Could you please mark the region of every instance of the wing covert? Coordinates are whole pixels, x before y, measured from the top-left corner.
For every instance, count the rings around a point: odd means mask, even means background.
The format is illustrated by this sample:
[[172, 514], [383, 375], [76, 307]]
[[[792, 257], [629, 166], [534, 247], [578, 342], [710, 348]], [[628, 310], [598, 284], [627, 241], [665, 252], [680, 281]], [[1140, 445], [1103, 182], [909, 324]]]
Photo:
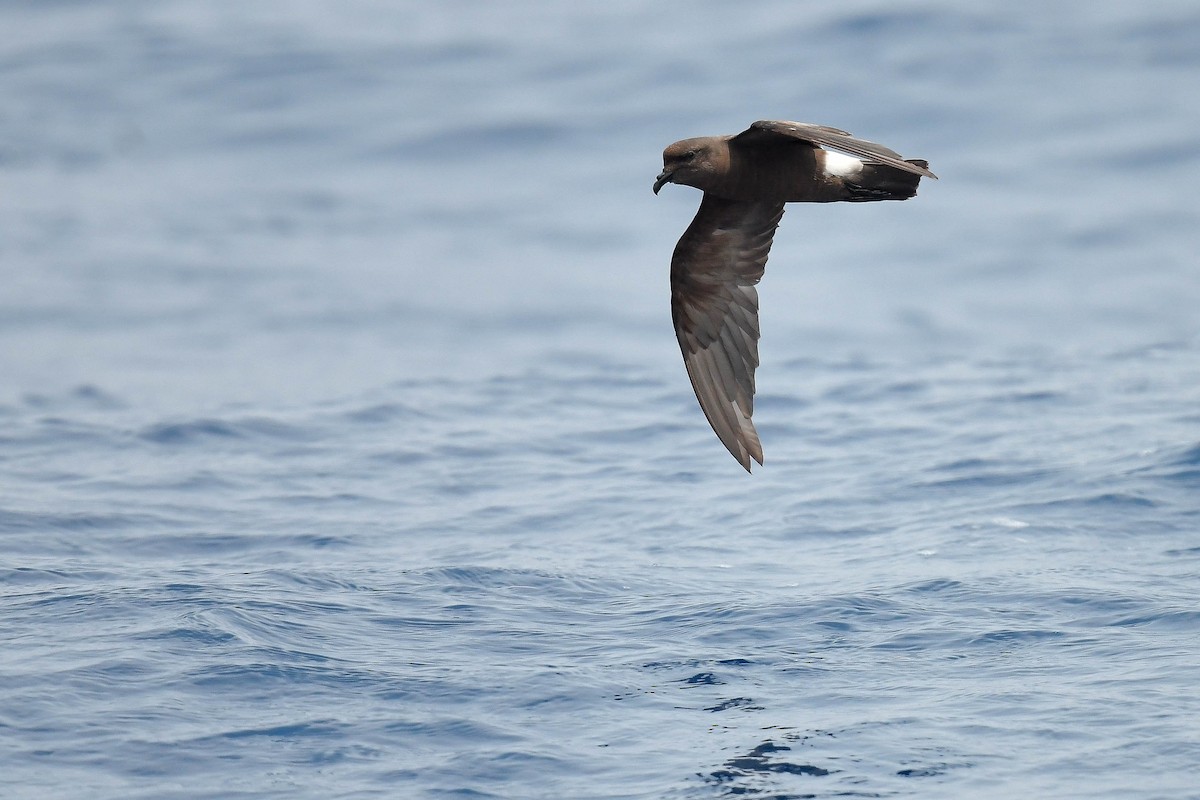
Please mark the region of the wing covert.
[[888, 165], [912, 173], [936, 179], [936, 175], [920, 164], [905, 159], [898, 153], [880, 144], [855, 137], [845, 131], [826, 126], [788, 121], [761, 120], [752, 124], [749, 129], [733, 137], [732, 141], [751, 145], [757, 142], [778, 141], [779, 137], [804, 141], [820, 147], [826, 147], [865, 159], [871, 162]]

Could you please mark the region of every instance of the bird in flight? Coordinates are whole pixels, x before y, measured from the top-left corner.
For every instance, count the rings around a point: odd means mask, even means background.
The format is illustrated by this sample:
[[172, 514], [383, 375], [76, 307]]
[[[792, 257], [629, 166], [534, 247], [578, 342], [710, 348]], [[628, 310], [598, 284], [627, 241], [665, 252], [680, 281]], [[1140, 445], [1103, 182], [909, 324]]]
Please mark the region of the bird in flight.
[[757, 121], [740, 134], [686, 139], [667, 146], [663, 154], [664, 167], [652, 186], [655, 194], [668, 182], [702, 189], [700, 208], [674, 249], [670, 270], [672, 317], [685, 365], [700, 406], [721, 442], [748, 472], [752, 459], [763, 464], [762, 446], [752, 420], [759, 337], [757, 282], [761, 279], [775, 232], [787, 202], [864, 202], [913, 198], [921, 177], [936, 178], [925, 160], [906, 159], [888, 148], [832, 127], [787, 121]]

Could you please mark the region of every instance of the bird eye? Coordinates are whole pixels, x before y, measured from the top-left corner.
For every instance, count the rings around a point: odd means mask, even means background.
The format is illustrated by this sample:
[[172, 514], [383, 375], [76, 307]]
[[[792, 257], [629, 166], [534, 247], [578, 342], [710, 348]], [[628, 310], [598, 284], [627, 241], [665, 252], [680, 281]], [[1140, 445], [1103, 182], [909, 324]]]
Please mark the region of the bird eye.
[[695, 158], [697, 154], [697, 150], [687, 150], [683, 155], [683, 159], [687, 161], [691, 161]]

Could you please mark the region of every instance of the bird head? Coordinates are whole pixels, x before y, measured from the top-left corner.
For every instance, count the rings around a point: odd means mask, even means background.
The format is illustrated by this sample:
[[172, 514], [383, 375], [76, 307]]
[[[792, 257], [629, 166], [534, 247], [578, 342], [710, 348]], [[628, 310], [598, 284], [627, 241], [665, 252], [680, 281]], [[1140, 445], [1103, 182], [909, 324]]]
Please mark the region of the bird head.
[[652, 189], [656, 195], [667, 182], [700, 188], [705, 176], [712, 174], [715, 170], [712, 143], [704, 138], [697, 138], [679, 141], [667, 147], [663, 153], [664, 170], [657, 176]]

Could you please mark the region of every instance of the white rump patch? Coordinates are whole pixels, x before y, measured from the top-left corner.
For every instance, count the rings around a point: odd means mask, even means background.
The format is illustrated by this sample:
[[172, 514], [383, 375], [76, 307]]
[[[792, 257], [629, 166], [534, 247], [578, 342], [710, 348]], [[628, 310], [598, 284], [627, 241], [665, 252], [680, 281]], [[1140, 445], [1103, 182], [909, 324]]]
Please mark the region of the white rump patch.
[[841, 177], [851, 176], [861, 171], [863, 167], [863, 161], [857, 158], [837, 152], [828, 150], [823, 150], [825, 157], [825, 174]]

